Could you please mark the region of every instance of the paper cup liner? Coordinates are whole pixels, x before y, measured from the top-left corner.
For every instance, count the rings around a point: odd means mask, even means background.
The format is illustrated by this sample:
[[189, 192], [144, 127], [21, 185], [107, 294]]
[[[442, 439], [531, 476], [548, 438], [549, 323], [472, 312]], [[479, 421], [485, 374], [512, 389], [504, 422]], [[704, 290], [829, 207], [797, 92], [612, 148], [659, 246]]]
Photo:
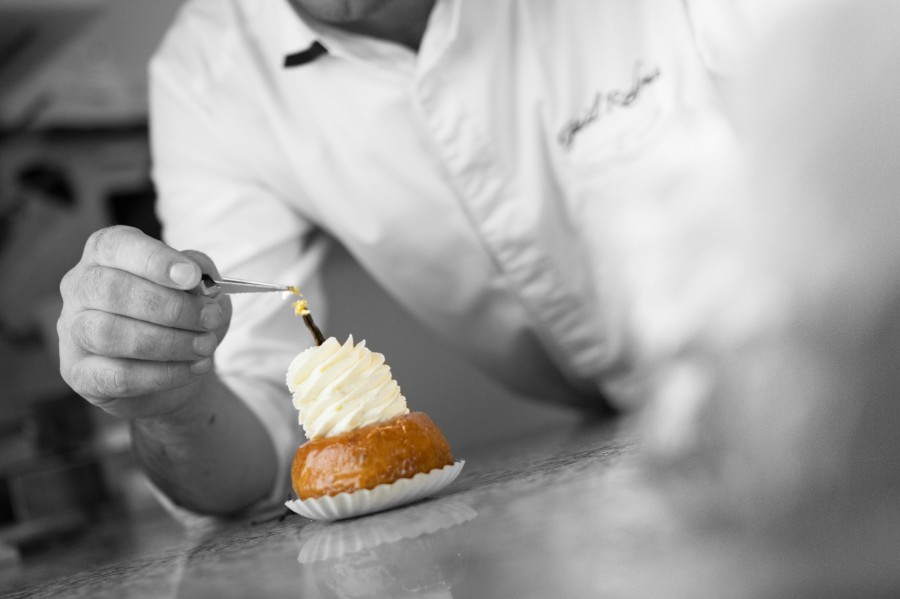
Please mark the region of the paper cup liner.
[[464, 466], [465, 460], [459, 460], [453, 464], [425, 473], [419, 473], [410, 478], [403, 478], [388, 484], [381, 484], [372, 489], [368, 489], [317, 498], [288, 500], [285, 504], [289, 509], [304, 517], [317, 520], [338, 520], [370, 514], [417, 501], [439, 491], [454, 481]]

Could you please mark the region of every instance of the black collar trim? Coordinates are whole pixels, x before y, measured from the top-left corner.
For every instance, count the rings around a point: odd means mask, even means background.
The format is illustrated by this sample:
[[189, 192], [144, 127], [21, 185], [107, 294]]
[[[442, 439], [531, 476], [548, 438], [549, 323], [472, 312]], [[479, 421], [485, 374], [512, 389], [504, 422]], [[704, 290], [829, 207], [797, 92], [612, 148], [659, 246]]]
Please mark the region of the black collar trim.
[[317, 39], [305, 50], [285, 56], [283, 67], [287, 68], [298, 67], [312, 62], [329, 51], [325, 48]]

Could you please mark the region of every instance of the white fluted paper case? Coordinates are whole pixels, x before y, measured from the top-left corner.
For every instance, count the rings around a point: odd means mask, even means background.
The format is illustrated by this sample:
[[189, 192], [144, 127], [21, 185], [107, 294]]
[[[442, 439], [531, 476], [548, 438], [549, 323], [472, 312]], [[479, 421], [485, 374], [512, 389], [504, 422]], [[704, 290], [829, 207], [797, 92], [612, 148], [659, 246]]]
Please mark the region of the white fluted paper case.
[[371, 514], [414, 502], [440, 491], [455, 480], [465, 464], [465, 460], [458, 460], [453, 464], [425, 473], [419, 473], [410, 478], [403, 478], [388, 484], [381, 484], [372, 489], [365, 489], [353, 492], [315, 498], [289, 500], [284, 504], [295, 513], [308, 518], [318, 520], [338, 520]]

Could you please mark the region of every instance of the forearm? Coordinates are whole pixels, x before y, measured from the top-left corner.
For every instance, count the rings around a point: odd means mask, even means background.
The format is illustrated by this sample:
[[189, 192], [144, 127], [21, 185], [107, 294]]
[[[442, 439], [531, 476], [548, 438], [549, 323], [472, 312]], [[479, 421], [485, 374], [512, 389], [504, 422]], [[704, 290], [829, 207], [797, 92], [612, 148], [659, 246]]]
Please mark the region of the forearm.
[[140, 418], [132, 421], [133, 446], [137, 457], [152, 481], [178, 505], [200, 513], [225, 515], [236, 512], [265, 497], [274, 485], [277, 463], [274, 446], [262, 424], [243, 402], [215, 375], [211, 375], [177, 392], [191, 394], [180, 410], [172, 414], [151, 418]]

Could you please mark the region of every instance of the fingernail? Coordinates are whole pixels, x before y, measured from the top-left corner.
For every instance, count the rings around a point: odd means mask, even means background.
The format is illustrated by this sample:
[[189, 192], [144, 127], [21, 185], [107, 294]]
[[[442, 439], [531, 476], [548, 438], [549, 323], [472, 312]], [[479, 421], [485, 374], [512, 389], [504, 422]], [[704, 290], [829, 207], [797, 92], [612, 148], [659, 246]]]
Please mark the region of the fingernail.
[[200, 319], [201, 325], [208, 330], [215, 330], [221, 323], [223, 314], [220, 306], [216, 303], [211, 303], [202, 308]]
[[169, 273], [171, 281], [176, 285], [183, 288], [189, 288], [194, 286], [197, 281], [197, 270], [194, 265], [182, 262], [178, 262], [171, 266]]
[[203, 374], [207, 372], [211, 369], [212, 363], [212, 358], [205, 358], [191, 364], [190, 369], [192, 373], [196, 375]]
[[201, 356], [212, 356], [216, 348], [216, 336], [210, 333], [202, 334], [195, 337], [192, 344], [194, 353]]

